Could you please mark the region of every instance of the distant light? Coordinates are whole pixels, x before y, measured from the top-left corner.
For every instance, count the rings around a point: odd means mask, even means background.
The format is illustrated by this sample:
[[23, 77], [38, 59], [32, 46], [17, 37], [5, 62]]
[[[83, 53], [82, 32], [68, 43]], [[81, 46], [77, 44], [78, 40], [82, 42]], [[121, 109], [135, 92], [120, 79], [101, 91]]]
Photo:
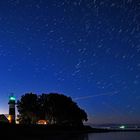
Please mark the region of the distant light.
[[15, 101], [16, 100], [15, 97], [11, 96], [10, 99], [11, 101]]
[[126, 127], [123, 125], [118, 128], [122, 129], [125, 129]]

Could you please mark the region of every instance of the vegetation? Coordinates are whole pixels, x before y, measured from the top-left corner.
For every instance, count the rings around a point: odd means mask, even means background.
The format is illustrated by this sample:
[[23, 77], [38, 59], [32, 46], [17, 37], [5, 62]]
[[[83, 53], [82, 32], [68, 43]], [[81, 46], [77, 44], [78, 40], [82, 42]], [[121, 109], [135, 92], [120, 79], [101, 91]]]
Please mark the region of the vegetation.
[[87, 115], [85, 111], [79, 107], [78, 106], [71, 98], [66, 96], [62, 94], [53, 93], [47, 94], [37, 95], [32, 93], [28, 93], [24, 95], [23, 95], [19, 101], [18, 99], [17, 106], [19, 113], [19, 122], [23, 124], [35, 124], [39, 119], [48, 120], [49, 122], [49, 124], [66, 125], [73, 126], [78, 126], [83, 125], [83, 121], [87, 121]]
[[32, 123], [32, 124], [36, 123], [36, 122], [38, 118], [39, 109], [38, 96], [35, 94], [29, 93], [31, 94], [26, 94], [22, 96], [20, 100], [17, 101], [17, 107], [19, 114], [18, 119], [19, 117], [19, 122], [22, 124], [28, 124]]

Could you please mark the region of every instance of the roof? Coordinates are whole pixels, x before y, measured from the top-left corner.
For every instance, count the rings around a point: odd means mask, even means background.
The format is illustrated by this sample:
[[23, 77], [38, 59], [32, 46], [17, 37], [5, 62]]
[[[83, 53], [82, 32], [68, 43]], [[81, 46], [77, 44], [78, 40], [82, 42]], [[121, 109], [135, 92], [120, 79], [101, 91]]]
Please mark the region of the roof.
[[0, 114], [0, 124], [1, 122], [8, 123], [9, 122], [7, 118], [4, 114]]

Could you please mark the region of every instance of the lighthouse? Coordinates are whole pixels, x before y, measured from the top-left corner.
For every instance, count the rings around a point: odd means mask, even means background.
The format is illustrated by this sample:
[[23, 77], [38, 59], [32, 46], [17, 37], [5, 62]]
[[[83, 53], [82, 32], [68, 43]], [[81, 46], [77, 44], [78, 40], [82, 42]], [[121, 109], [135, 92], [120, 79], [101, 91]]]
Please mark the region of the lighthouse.
[[14, 124], [15, 124], [15, 110], [16, 98], [14, 96], [10, 96], [9, 99], [9, 104], [8, 102], [9, 106], [9, 116], [8, 117], [9, 123]]

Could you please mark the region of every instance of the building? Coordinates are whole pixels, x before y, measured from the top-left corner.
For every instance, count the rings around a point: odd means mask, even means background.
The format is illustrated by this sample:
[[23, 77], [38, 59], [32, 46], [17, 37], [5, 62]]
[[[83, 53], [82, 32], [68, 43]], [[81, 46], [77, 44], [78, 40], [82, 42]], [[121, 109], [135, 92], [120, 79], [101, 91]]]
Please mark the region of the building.
[[4, 114], [0, 114], [0, 123], [9, 123], [9, 121], [5, 115]]
[[42, 125], [47, 125], [48, 124], [48, 120], [39, 120], [38, 119], [37, 124]]
[[9, 123], [11, 123], [15, 124], [16, 123], [15, 120], [15, 115], [16, 117], [15, 112], [15, 107], [16, 101], [15, 103], [16, 100], [14, 96], [10, 96], [9, 99], [9, 104], [8, 102], [9, 106], [9, 116], [8, 117]]

